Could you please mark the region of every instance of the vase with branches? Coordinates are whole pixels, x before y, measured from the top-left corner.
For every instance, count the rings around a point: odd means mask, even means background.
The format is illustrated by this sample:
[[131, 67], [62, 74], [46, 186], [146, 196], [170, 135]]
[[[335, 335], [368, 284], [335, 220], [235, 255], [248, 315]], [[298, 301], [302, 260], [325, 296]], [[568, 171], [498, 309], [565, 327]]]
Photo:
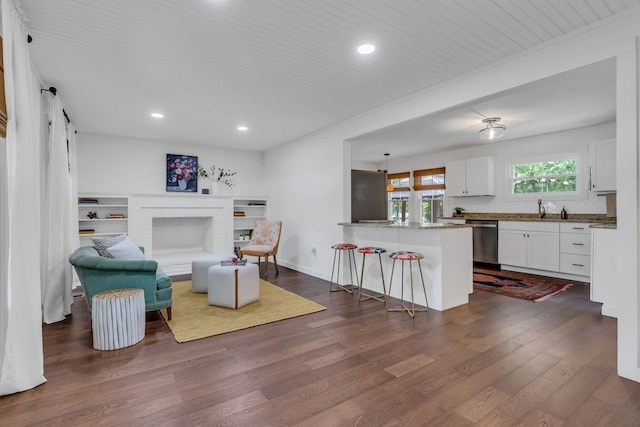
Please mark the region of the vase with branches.
[[215, 185], [219, 185], [227, 187], [228, 189], [232, 189], [234, 185], [233, 178], [236, 174], [236, 172], [230, 170], [230, 169], [217, 167], [213, 164], [208, 170], [199, 164], [197, 172], [199, 178], [202, 178], [206, 180], [210, 183], [209, 187], [211, 188]]

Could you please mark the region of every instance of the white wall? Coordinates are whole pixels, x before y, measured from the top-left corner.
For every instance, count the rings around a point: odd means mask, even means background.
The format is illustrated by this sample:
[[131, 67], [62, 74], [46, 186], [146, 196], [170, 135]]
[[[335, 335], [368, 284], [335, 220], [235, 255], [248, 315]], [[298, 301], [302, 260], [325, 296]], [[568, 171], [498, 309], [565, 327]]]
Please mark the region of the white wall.
[[[341, 240], [342, 233], [336, 222], [349, 216], [348, 194], [350, 190], [345, 186], [351, 161], [343, 141], [359, 135], [407, 120], [425, 115], [589, 64], [626, 54], [635, 55], [636, 36], [640, 34], [640, 12], [635, 11], [605, 24], [592, 26], [584, 30], [560, 39], [432, 89], [398, 101], [352, 120], [266, 152], [266, 174], [270, 189], [270, 212], [284, 221], [279, 258], [282, 263], [325, 279], [330, 274], [332, 254], [330, 245]], [[618, 223], [621, 239], [619, 249], [623, 254], [625, 250], [634, 255], [633, 262], [621, 270], [619, 276], [623, 280], [630, 280], [629, 286], [634, 287], [629, 298], [620, 294], [620, 299], [626, 307], [620, 311], [638, 313], [640, 306], [638, 299], [638, 244], [639, 236], [637, 224], [639, 213], [637, 185], [618, 192], [618, 204], [622, 196], [630, 198], [629, 209], [624, 215], [629, 218]], [[629, 378], [640, 380], [638, 332], [637, 316], [629, 315], [618, 320], [628, 326], [618, 340], [621, 345], [618, 353], [625, 352], [631, 355], [619, 361], [618, 372]], [[638, 158], [634, 156], [621, 165], [618, 161], [618, 176], [638, 177]], [[618, 149], [624, 151], [638, 144], [637, 134], [629, 132], [633, 138], [623, 140], [618, 136]], [[623, 126], [627, 130], [638, 123], [637, 113], [630, 123]], [[618, 114], [632, 103], [618, 103]], [[317, 248], [316, 256], [311, 255], [311, 248]], [[637, 222], [631, 225], [632, 217]]]
[[[538, 205], [532, 200], [522, 201], [508, 197], [510, 189], [507, 180], [508, 162], [513, 160], [531, 158], [539, 155], [573, 153], [578, 153], [585, 167], [588, 161], [588, 143], [595, 141], [615, 138], [615, 123], [605, 124], [511, 140], [501, 141], [470, 148], [394, 159], [389, 161], [389, 169], [391, 173], [446, 166], [447, 162], [484, 156], [491, 156], [495, 157], [496, 183], [496, 196], [448, 198], [444, 202], [444, 215], [451, 215], [453, 207], [462, 207], [468, 212], [536, 213]], [[605, 214], [606, 210], [605, 198], [583, 189], [582, 194], [579, 198], [550, 200], [557, 207], [554, 213], [558, 213], [564, 205], [569, 214], [576, 213]], [[587, 169], [583, 167], [582, 172], [586, 181]], [[386, 167], [380, 164], [373, 166], [373, 169]], [[542, 195], [543, 201], [547, 202], [549, 198]]]
[[[263, 154], [249, 151], [224, 149], [193, 144], [175, 143], [79, 132], [77, 138], [79, 193], [122, 194], [132, 195], [141, 194], [167, 194], [165, 185], [166, 173], [166, 154], [181, 154], [198, 156], [198, 162], [208, 169], [211, 164], [238, 172], [234, 179], [235, 186], [230, 194], [242, 196], [265, 196], [266, 190], [263, 180]], [[200, 194], [203, 183], [208, 188], [208, 181], [199, 180], [198, 187]], [[183, 194], [171, 194], [177, 198]]]

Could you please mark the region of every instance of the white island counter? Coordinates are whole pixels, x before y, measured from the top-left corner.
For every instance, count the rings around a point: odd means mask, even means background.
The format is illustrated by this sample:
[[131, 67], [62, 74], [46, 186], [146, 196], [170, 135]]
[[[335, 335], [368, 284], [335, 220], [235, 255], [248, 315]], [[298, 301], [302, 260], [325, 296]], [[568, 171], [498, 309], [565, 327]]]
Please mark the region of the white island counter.
[[[468, 303], [468, 295], [473, 292], [473, 260], [472, 229], [470, 225], [460, 225], [436, 223], [427, 225], [411, 224], [406, 225], [367, 223], [339, 223], [343, 228], [344, 242], [353, 243], [359, 247], [376, 246], [386, 249], [387, 253], [382, 255], [383, 267], [387, 289], [391, 278], [392, 261], [388, 255], [393, 252], [402, 250], [420, 252], [425, 257], [421, 262], [430, 308], [441, 311]], [[382, 293], [380, 271], [376, 257], [368, 256], [365, 266], [363, 287], [369, 290]], [[418, 268], [413, 269], [416, 304], [425, 305]], [[401, 286], [401, 278], [400, 263], [397, 261], [393, 281], [392, 297], [400, 298]], [[408, 266], [405, 266], [405, 300], [410, 295], [408, 271]], [[362, 257], [357, 257], [358, 275], [361, 275]]]

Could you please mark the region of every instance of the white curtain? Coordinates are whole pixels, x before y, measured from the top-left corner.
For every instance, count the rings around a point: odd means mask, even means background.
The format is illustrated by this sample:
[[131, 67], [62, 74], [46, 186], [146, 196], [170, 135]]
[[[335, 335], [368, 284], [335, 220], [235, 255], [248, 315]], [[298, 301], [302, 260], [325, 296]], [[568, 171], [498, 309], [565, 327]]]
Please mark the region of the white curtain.
[[73, 214], [77, 205], [77, 196], [73, 194], [73, 185], [71, 174], [68, 150], [70, 143], [68, 143], [62, 104], [57, 96], [47, 95], [50, 101], [47, 166], [45, 198], [45, 212], [42, 233], [43, 238], [42, 281], [42, 314], [44, 323], [53, 323], [63, 320], [71, 312], [73, 277], [72, 267], [68, 261], [68, 257], [78, 246], [77, 222], [72, 220], [78, 217]]
[[[78, 211], [77, 207], [78, 201], [77, 157], [76, 132], [76, 127], [70, 124], [67, 127], [68, 154], [69, 162], [70, 204], [70, 213], [69, 217], [71, 226], [70, 243], [68, 250], [69, 254], [80, 246], [80, 242], [78, 232]], [[78, 278], [70, 264], [69, 265], [73, 275], [73, 283], [72, 288], [81, 286]]]
[[32, 388], [46, 381], [43, 374], [42, 328], [40, 274], [40, 179], [39, 160], [41, 155], [39, 143], [39, 86], [33, 72], [28, 51], [27, 36], [13, 0], [2, 0], [2, 28], [4, 43], [4, 56], [5, 85], [8, 119], [6, 141], [2, 142], [0, 172], [0, 222], [0, 258], [2, 263], [0, 286], [0, 395], [10, 394]]

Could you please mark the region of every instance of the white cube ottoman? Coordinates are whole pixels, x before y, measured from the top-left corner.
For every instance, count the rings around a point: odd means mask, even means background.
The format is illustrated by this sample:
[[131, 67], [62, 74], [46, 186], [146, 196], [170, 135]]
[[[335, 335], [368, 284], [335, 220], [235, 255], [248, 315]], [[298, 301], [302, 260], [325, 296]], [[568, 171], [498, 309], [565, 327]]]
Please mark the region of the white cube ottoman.
[[210, 267], [208, 271], [208, 304], [212, 305], [237, 309], [259, 299], [259, 267], [255, 264], [248, 263], [244, 266], [226, 266], [218, 265]]
[[208, 293], [208, 269], [214, 265], [218, 265], [223, 261], [230, 261], [235, 257], [232, 255], [207, 255], [192, 261], [192, 293]]

